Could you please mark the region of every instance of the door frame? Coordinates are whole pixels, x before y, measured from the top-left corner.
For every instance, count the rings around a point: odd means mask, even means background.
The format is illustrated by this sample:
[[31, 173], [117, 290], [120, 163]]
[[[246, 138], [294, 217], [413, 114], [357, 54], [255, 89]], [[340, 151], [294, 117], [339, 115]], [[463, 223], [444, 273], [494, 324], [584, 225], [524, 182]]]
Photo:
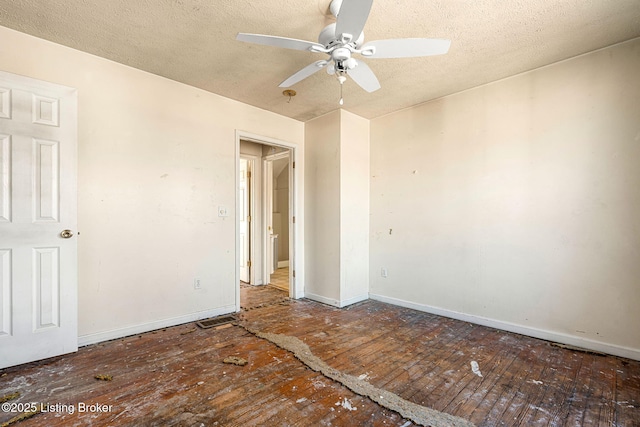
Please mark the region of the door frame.
[[[265, 267], [263, 270], [263, 281], [265, 284], [270, 283], [271, 267], [274, 263], [273, 259], [269, 257], [269, 253], [273, 253], [270, 239], [269, 224], [273, 225], [273, 186], [273, 169], [272, 165], [274, 161], [286, 158], [288, 159], [289, 179], [289, 183], [288, 200], [289, 206], [292, 206], [292, 178], [293, 172], [291, 156], [291, 151], [287, 150], [279, 153], [264, 156], [262, 160], [263, 181], [262, 192], [262, 202], [263, 217], [265, 221], [265, 226], [263, 240], [263, 264]], [[291, 219], [293, 215], [290, 212], [288, 221], [289, 233], [292, 233], [293, 225]], [[294, 295], [294, 290], [292, 287], [292, 278], [290, 273], [289, 282], [289, 295]], [[290, 246], [292, 242], [288, 242]], [[291, 246], [288, 247], [291, 251]]]
[[[297, 192], [303, 189], [303, 181], [304, 171], [302, 163], [303, 153], [303, 148], [297, 144], [255, 134], [240, 130], [236, 130], [235, 158], [236, 212], [239, 208], [239, 175], [240, 141], [243, 140], [259, 144], [284, 148], [290, 151], [290, 187], [289, 191], [290, 203], [289, 219], [290, 229], [289, 241], [290, 255], [290, 267], [289, 271], [290, 297], [297, 299], [304, 297], [304, 256], [303, 233], [304, 228], [303, 215], [303, 196]], [[240, 312], [240, 290], [239, 269], [240, 265], [239, 240], [239, 216], [235, 215], [236, 262], [235, 271], [235, 293], [236, 311]], [[268, 267], [264, 264], [263, 269]], [[295, 217], [295, 222], [291, 221]]]
[[[248, 188], [249, 192], [248, 203], [249, 204], [248, 215], [252, 218], [248, 225], [249, 243], [249, 260], [251, 261], [251, 265], [249, 268], [249, 284], [254, 285], [256, 284], [255, 264], [255, 246], [254, 241], [256, 234], [256, 222], [255, 207], [256, 203], [255, 182], [256, 179], [255, 174], [255, 165], [258, 160], [257, 156], [246, 154], [240, 154], [238, 159], [245, 159], [248, 163], [248, 169], [251, 173], [251, 177], [249, 180], [249, 184]], [[238, 268], [240, 268], [240, 263], [238, 260]]]

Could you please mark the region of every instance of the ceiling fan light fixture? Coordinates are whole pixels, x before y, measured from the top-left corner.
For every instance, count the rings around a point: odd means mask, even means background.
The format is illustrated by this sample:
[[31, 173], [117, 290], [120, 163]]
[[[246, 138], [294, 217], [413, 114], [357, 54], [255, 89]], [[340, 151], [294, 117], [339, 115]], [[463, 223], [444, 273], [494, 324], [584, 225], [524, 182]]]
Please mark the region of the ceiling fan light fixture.
[[343, 62], [345, 68], [350, 70], [355, 68], [358, 64], [358, 62], [353, 58], [349, 58]]

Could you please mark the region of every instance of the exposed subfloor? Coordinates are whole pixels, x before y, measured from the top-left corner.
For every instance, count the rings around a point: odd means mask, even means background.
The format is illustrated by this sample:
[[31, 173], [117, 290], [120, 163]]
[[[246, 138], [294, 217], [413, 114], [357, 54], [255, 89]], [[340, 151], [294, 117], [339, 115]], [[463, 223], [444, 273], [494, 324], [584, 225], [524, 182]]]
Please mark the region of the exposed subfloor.
[[241, 283], [240, 288], [241, 309], [244, 311], [257, 309], [265, 306], [280, 303], [286, 303], [289, 301], [288, 292], [275, 288], [270, 285], [262, 286], [255, 286]]
[[[640, 426], [640, 362], [563, 349], [547, 342], [372, 301], [363, 302], [342, 310], [305, 300], [288, 302], [285, 293], [271, 287], [243, 287], [243, 298], [252, 298], [251, 309], [239, 313], [240, 324], [251, 330], [294, 337], [308, 346], [309, 351], [332, 369], [399, 396], [404, 400], [470, 421], [479, 426]], [[148, 426], [264, 426], [305, 426], [332, 425], [409, 426], [415, 424], [304, 365], [289, 352], [236, 326], [202, 330], [188, 324], [82, 348], [75, 354], [0, 370], [0, 397], [18, 391], [22, 395], [11, 402], [61, 404], [61, 411], [43, 412], [16, 425], [23, 426], [111, 426], [115, 425]], [[112, 405], [108, 412], [77, 412], [80, 403]], [[222, 360], [232, 355], [248, 360], [245, 366], [224, 364]], [[17, 414], [0, 412], [0, 424]], [[97, 374], [112, 375], [112, 381], [95, 380]], [[63, 409], [72, 407], [77, 411], [71, 415]]]

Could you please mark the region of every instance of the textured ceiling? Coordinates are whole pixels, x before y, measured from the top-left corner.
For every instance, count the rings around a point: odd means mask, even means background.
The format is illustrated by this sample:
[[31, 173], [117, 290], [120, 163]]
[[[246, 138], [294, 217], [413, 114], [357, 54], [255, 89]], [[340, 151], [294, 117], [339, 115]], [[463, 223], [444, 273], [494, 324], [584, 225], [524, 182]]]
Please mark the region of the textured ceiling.
[[[268, 0], [252, 1], [218, 0], [0, 0], [0, 25], [106, 58], [296, 119], [305, 121], [338, 108], [339, 86], [335, 78], [321, 71], [294, 86], [298, 95], [289, 102], [277, 85], [289, 75], [326, 55], [248, 44], [234, 40], [238, 32], [259, 33], [315, 41], [322, 28], [333, 20], [328, 10], [330, 0]], [[367, 93], [350, 80], [344, 86], [345, 109], [364, 117], [371, 118], [640, 36], [640, 0], [375, 0], [364, 31], [366, 41], [391, 38], [418, 37], [448, 38], [453, 41], [448, 55], [423, 58], [366, 60], [383, 87], [375, 93]]]

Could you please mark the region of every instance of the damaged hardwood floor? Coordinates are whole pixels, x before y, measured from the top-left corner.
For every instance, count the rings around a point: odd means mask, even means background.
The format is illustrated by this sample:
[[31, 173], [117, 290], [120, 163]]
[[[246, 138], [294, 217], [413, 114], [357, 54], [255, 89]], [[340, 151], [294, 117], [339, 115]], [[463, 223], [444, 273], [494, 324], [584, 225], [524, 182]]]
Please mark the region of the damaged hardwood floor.
[[[11, 403], [48, 403], [50, 409], [18, 423], [19, 427], [36, 426], [217, 426], [320, 426], [412, 426], [410, 421], [311, 369], [288, 352], [244, 329], [294, 337], [308, 345], [311, 352], [332, 368], [360, 379], [411, 402], [468, 420], [478, 426], [640, 426], [640, 362], [564, 349], [547, 342], [372, 301], [363, 302], [342, 310], [305, 300], [287, 302], [285, 293], [270, 287], [242, 287], [243, 310], [238, 316], [240, 326], [203, 329], [188, 324], [81, 348], [75, 354], [0, 370], [0, 397], [20, 393]], [[82, 405], [101, 404], [104, 411], [78, 412]], [[231, 355], [248, 361], [244, 366], [222, 363]], [[0, 411], [0, 425], [18, 414]], [[111, 375], [111, 381], [96, 380], [95, 375]]]

